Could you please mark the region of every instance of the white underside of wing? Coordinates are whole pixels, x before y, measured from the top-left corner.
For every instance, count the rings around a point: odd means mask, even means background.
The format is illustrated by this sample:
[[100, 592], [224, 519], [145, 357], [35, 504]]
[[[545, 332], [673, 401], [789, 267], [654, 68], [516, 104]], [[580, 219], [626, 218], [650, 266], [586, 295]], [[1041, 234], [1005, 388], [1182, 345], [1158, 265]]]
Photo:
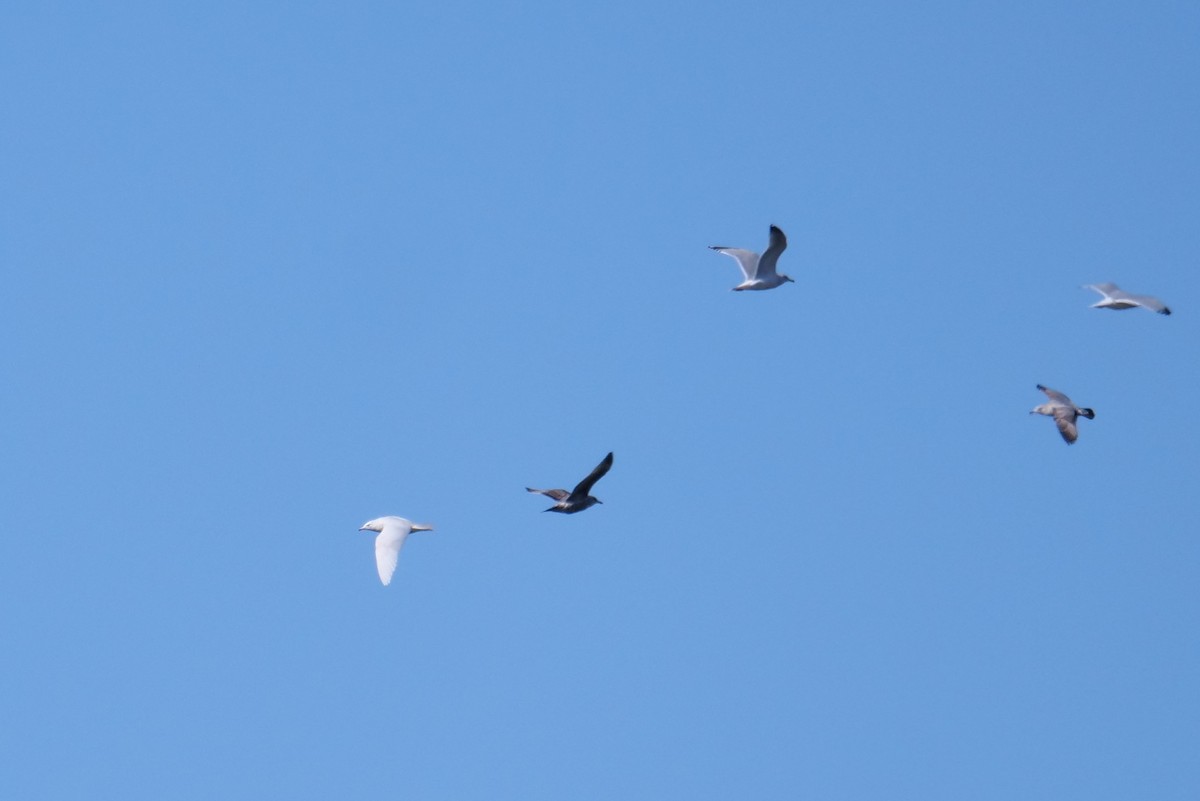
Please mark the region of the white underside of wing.
[[397, 566], [399, 553], [406, 539], [409, 532], [396, 528], [388, 527], [376, 537], [375, 550], [378, 574], [383, 585], [388, 586], [391, 581]]
[[744, 277], [747, 281], [754, 279], [757, 272], [760, 257], [758, 253], [738, 248], [714, 248], [718, 252], [733, 257], [738, 263], [743, 273]]
[[1104, 299], [1111, 299], [1113, 296], [1112, 292], [1118, 292], [1120, 291], [1115, 284], [1107, 283], [1103, 283], [1101, 284], [1084, 285], [1084, 288], [1090, 289], [1103, 296]]

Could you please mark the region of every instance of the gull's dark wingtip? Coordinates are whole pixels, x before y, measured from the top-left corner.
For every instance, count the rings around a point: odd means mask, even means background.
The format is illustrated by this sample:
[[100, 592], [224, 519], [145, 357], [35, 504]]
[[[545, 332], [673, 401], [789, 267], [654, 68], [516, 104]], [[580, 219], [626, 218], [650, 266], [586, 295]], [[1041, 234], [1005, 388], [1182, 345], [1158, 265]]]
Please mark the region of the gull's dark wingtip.
[[1172, 312], [1169, 307], [1164, 307], [1161, 311], [1160, 313], [1164, 315], [1168, 316], [1172, 314]]

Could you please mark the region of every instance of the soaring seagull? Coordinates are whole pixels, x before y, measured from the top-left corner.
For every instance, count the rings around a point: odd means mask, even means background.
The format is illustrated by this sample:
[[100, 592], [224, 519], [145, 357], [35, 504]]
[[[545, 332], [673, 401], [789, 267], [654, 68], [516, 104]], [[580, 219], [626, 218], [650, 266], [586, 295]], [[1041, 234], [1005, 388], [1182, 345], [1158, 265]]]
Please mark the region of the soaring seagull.
[[542, 511], [550, 511], [571, 514], [584, 510], [595, 504], [603, 502], [589, 494], [592, 488], [609, 470], [613, 463], [613, 454], [611, 451], [593, 470], [589, 475], [577, 484], [570, 493], [562, 489], [544, 489], [526, 488], [528, 492], [542, 494], [556, 500], [555, 505]]
[[407, 537], [414, 531], [433, 531], [433, 526], [413, 523], [405, 518], [394, 516], [385, 516], [364, 523], [359, 530], [380, 532], [375, 541], [376, 562], [379, 578], [384, 586], [389, 585], [396, 569], [399, 553]]
[[1103, 283], [1092, 285], [1084, 285], [1084, 288], [1094, 290], [1103, 296], [1101, 300], [1090, 307], [1093, 308], [1106, 308], [1116, 310], [1121, 310], [1140, 307], [1165, 315], [1170, 315], [1171, 311], [1160, 299], [1151, 296], [1137, 295], [1126, 292], [1113, 283]]
[[732, 257], [738, 262], [745, 279], [742, 283], [734, 287], [732, 291], [755, 290], [765, 290], [777, 287], [786, 282], [795, 282], [789, 276], [776, 273], [776, 265], [780, 256], [787, 246], [787, 240], [783, 230], [771, 224], [769, 245], [761, 255], [752, 251], [721, 246], [710, 246], [711, 249]]
[[1079, 415], [1093, 420], [1096, 414], [1092, 409], [1078, 407], [1064, 394], [1039, 384], [1036, 387], [1048, 396], [1049, 402], [1040, 405], [1031, 410], [1030, 414], [1039, 414], [1053, 417], [1060, 433], [1067, 444], [1072, 444], [1077, 440], [1078, 434], [1076, 422]]

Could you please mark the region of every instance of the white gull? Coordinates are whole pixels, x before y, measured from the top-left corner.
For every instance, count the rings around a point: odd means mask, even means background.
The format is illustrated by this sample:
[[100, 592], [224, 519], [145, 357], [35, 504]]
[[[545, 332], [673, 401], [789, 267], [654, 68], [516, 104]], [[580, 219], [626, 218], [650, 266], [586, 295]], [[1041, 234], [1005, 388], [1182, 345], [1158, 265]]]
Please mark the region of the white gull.
[[366, 522], [360, 527], [360, 531], [375, 531], [379, 533], [375, 541], [375, 550], [378, 575], [383, 585], [389, 585], [396, 569], [399, 553], [409, 534], [414, 531], [433, 531], [432, 525], [416, 524], [404, 518], [393, 516], [385, 516]]

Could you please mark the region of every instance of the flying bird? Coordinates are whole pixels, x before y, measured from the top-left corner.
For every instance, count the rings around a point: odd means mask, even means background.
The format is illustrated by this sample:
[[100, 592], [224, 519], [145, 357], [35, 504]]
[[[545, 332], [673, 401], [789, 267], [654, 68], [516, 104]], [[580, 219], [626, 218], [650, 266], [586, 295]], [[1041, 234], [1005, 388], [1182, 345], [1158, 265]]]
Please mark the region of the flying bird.
[[1093, 308], [1106, 308], [1116, 310], [1121, 310], [1140, 307], [1165, 315], [1170, 315], [1171, 311], [1163, 302], [1156, 298], [1151, 296], [1131, 294], [1122, 290], [1116, 285], [1112, 283], [1103, 283], [1092, 285], [1084, 285], [1085, 288], [1095, 291], [1103, 296], [1101, 300], [1090, 307]]
[[749, 250], [719, 246], [710, 246], [711, 249], [732, 257], [738, 262], [745, 279], [742, 283], [732, 288], [733, 291], [754, 290], [765, 290], [777, 287], [786, 282], [795, 282], [789, 276], [776, 273], [776, 265], [780, 256], [787, 246], [787, 240], [783, 230], [771, 224], [769, 245], [761, 255]]
[[1074, 443], [1078, 436], [1076, 421], [1079, 416], [1094, 420], [1095, 412], [1089, 408], [1077, 407], [1066, 395], [1039, 384], [1036, 387], [1047, 395], [1049, 402], [1040, 405], [1031, 410], [1030, 414], [1039, 414], [1053, 417], [1057, 427], [1065, 442], [1069, 445]]
[[399, 552], [410, 533], [414, 531], [433, 531], [433, 526], [413, 523], [407, 519], [395, 516], [385, 516], [366, 522], [360, 527], [359, 531], [375, 531], [379, 533], [375, 541], [375, 551], [378, 574], [383, 586], [389, 585], [397, 566]]
[[568, 492], [562, 489], [544, 489], [526, 488], [528, 492], [542, 494], [557, 501], [553, 506], [543, 510], [571, 514], [584, 510], [595, 504], [603, 502], [589, 494], [592, 488], [609, 470], [613, 463], [613, 455], [611, 451], [593, 470], [588, 476], [578, 483], [572, 491]]

